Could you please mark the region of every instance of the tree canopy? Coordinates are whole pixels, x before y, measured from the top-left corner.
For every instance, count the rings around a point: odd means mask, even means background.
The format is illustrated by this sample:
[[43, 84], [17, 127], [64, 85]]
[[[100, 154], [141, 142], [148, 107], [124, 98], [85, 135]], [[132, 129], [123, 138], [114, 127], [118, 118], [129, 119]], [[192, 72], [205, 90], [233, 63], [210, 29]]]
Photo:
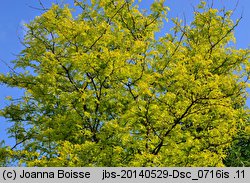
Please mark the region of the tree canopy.
[[[14, 62], [15, 68], [5, 75], [0, 74], [0, 83], [10, 86], [25, 89], [25, 95], [19, 99], [9, 98], [10, 104], [1, 110], [0, 114], [9, 120], [12, 125], [8, 130], [10, 137], [16, 138], [16, 144], [12, 147], [2, 145], [0, 149], [1, 164], [7, 166], [16, 161], [20, 166], [218, 166], [233, 165], [226, 158], [234, 157], [236, 139], [242, 134], [249, 139], [249, 111], [246, 105], [246, 99], [250, 67], [249, 63], [250, 53], [249, 49], [236, 49], [231, 43], [235, 42], [234, 31], [240, 20], [232, 21], [231, 17], [232, 11], [220, 10], [207, 6], [203, 0], [194, 11], [194, 20], [189, 24], [177, 18], [171, 20], [176, 25], [168, 32], [163, 32], [161, 28], [167, 21], [167, 13], [169, 9], [162, 0], [155, 1], [151, 6], [149, 11], [142, 11], [134, 0], [92, 0], [91, 3], [76, 0], [74, 5], [78, 16], [73, 15], [74, 10], [68, 6], [55, 5], [26, 25], [27, 32], [23, 41], [25, 47]], [[17, 68], [22, 68], [26, 72], [16, 72]], [[161, 31], [161, 35], [156, 37], [156, 33]]]

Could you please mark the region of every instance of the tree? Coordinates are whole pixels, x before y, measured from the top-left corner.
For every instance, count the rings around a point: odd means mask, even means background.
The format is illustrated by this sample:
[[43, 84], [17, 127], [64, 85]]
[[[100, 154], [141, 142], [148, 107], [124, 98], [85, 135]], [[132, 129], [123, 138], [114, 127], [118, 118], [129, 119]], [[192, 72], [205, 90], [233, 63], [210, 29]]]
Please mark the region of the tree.
[[224, 163], [226, 166], [237, 167], [242, 167], [240, 166], [246, 167], [250, 167], [250, 137], [249, 133], [250, 133], [249, 123], [244, 129], [240, 131], [236, 137], [235, 137], [232, 145], [228, 150], [228, 154], [224, 161]]
[[133, 1], [94, 0], [91, 4], [75, 1], [75, 8], [82, 11], [76, 17], [72, 15], [72, 10], [67, 5], [63, 6], [54, 5], [27, 25], [28, 30], [23, 42], [25, 48], [14, 62], [16, 68], [23, 68], [25, 72], [12, 71], [6, 75], [0, 75], [0, 81], [8, 86], [25, 89], [26, 93], [21, 99], [10, 99], [11, 103], [2, 110], [1, 115], [14, 124], [9, 129], [9, 134], [16, 139], [16, 145], [12, 147], [2, 147], [2, 159], [6, 162], [16, 162], [25, 166], [224, 166], [223, 162], [231, 145], [239, 130], [247, 125], [249, 113], [245, 105], [249, 75], [249, 49], [235, 49], [230, 42], [235, 41], [233, 33], [240, 20], [234, 23], [231, 19], [231, 11], [213, 9], [202, 1], [194, 14], [194, 21], [189, 26], [178, 19], [171, 20], [176, 24], [172, 31], [157, 39], [155, 37], [156, 32], [161, 30], [168, 11], [162, 0], [156, 1], [151, 5], [150, 13], [139, 10], [137, 4]]

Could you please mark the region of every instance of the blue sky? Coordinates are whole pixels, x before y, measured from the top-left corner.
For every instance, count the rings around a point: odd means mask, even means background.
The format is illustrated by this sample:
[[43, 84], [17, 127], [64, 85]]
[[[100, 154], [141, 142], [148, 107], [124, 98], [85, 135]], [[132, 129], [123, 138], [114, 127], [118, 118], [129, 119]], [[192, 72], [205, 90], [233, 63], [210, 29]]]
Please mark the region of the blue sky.
[[[39, 0], [15, 0], [7, 1], [1, 1], [0, 12], [0, 73], [7, 73], [9, 69], [2, 61], [8, 63], [16, 58], [16, 56], [23, 48], [20, 42], [25, 32], [22, 26], [25, 23], [27, 23], [32, 20], [36, 16], [40, 15], [41, 11], [35, 9], [30, 7], [39, 7]], [[250, 10], [249, 12], [250, 4], [250, 0], [240, 0], [235, 13], [232, 19], [236, 19], [240, 17], [241, 13], [243, 13], [243, 18], [240, 24], [236, 29], [235, 35], [237, 40], [236, 47], [239, 48], [249, 48], [250, 44]], [[188, 22], [192, 21], [192, 16], [193, 6], [196, 6], [199, 0], [166, 0], [166, 5], [170, 7], [170, 11], [167, 17], [172, 18], [177, 16], [182, 18], [184, 14]], [[6, 96], [14, 96], [14, 98], [22, 95], [24, 91], [14, 88], [8, 88], [5, 86], [0, 85], [0, 109], [4, 107], [8, 103], [5, 99]], [[0, 141], [5, 139], [6, 145], [13, 145], [14, 142], [13, 139], [9, 139], [6, 133], [6, 130], [9, 125], [4, 118], [0, 117]], [[237, 2], [237, 0], [215, 0], [214, 7], [222, 7], [224, 6], [228, 9], [234, 9]], [[41, 0], [47, 8], [54, 2], [63, 2], [60, 0]], [[154, 0], [142, 0], [143, 7], [148, 7]], [[163, 32], [167, 32], [171, 26], [170, 22], [163, 28]], [[63, 0], [67, 3], [72, 3], [74, 0]], [[248, 98], [247, 106], [250, 106], [250, 102]]]

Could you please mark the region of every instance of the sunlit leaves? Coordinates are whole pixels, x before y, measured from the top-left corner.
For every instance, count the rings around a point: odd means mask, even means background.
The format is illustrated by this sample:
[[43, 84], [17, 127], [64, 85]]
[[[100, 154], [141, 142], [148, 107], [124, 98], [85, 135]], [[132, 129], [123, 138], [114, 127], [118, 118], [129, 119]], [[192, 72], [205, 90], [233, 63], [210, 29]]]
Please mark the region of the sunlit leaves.
[[194, 12], [194, 21], [189, 25], [185, 25], [182, 20], [174, 19], [173, 33], [165, 33], [159, 39], [155, 39], [155, 34], [162, 24], [168, 10], [163, 1], [155, 1], [151, 6], [151, 12], [143, 13], [133, 1], [119, 1], [97, 0], [91, 4], [75, 1], [75, 6], [82, 11], [75, 18], [68, 6], [62, 7], [55, 5], [27, 25], [28, 31], [24, 41], [25, 48], [14, 62], [16, 67], [32, 70], [31, 72], [0, 75], [0, 81], [12, 87], [17, 87], [25, 89], [25, 96], [18, 100], [9, 97], [11, 104], [1, 111], [1, 115], [9, 119], [14, 124], [9, 130], [10, 135], [17, 140], [17, 144], [11, 151], [9, 147], [3, 147], [0, 152], [11, 152], [3, 158], [5, 162], [18, 161], [19, 165], [34, 166], [224, 166], [224, 160], [230, 147], [232, 148], [231, 157], [240, 152], [231, 144], [241, 130], [249, 131], [247, 125], [247, 111], [245, 106], [247, 82], [249, 75], [249, 50], [238, 50], [229, 46], [230, 41], [234, 41], [233, 32], [238, 23], [230, 19], [231, 13], [210, 8], [206, 9], [206, 4], [202, 1], [199, 7], [199, 11]]

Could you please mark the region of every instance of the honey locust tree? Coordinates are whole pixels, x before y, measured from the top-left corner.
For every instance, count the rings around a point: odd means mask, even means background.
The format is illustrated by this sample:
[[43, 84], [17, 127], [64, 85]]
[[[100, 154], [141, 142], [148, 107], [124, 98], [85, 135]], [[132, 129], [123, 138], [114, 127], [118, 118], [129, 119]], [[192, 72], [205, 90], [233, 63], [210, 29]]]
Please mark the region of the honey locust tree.
[[26, 25], [27, 33], [22, 44], [26, 46], [14, 62], [16, 68], [25, 70], [25, 72], [10, 71], [8, 75], [0, 75], [0, 82], [10, 87], [17, 87], [25, 90], [25, 95], [19, 99], [10, 99], [10, 104], [3, 109], [1, 113], [13, 125], [8, 129], [9, 135], [17, 140], [13, 147], [1, 147], [2, 162], [7, 163], [16, 162], [24, 166], [224, 166], [223, 161], [238, 131], [246, 132], [249, 113], [245, 105], [249, 70], [249, 49], [236, 49], [231, 42], [235, 40], [233, 33], [240, 20], [233, 22], [231, 18], [231, 11], [214, 9], [201, 2], [195, 11], [193, 22], [189, 26], [177, 19], [172, 20], [175, 25], [171, 31], [162, 33], [160, 38], [156, 40], [156, 33], [160, 31], [166, 19], [168, 9], [162, 0], [153, 2], [149, 12], [141, 11], [134, 1], [116, 0], [94, 0], [90, 3], [75, 1], [75, 8], [79, 13], [77, 17], [72, 15], [73, 8], [55, 5]]

